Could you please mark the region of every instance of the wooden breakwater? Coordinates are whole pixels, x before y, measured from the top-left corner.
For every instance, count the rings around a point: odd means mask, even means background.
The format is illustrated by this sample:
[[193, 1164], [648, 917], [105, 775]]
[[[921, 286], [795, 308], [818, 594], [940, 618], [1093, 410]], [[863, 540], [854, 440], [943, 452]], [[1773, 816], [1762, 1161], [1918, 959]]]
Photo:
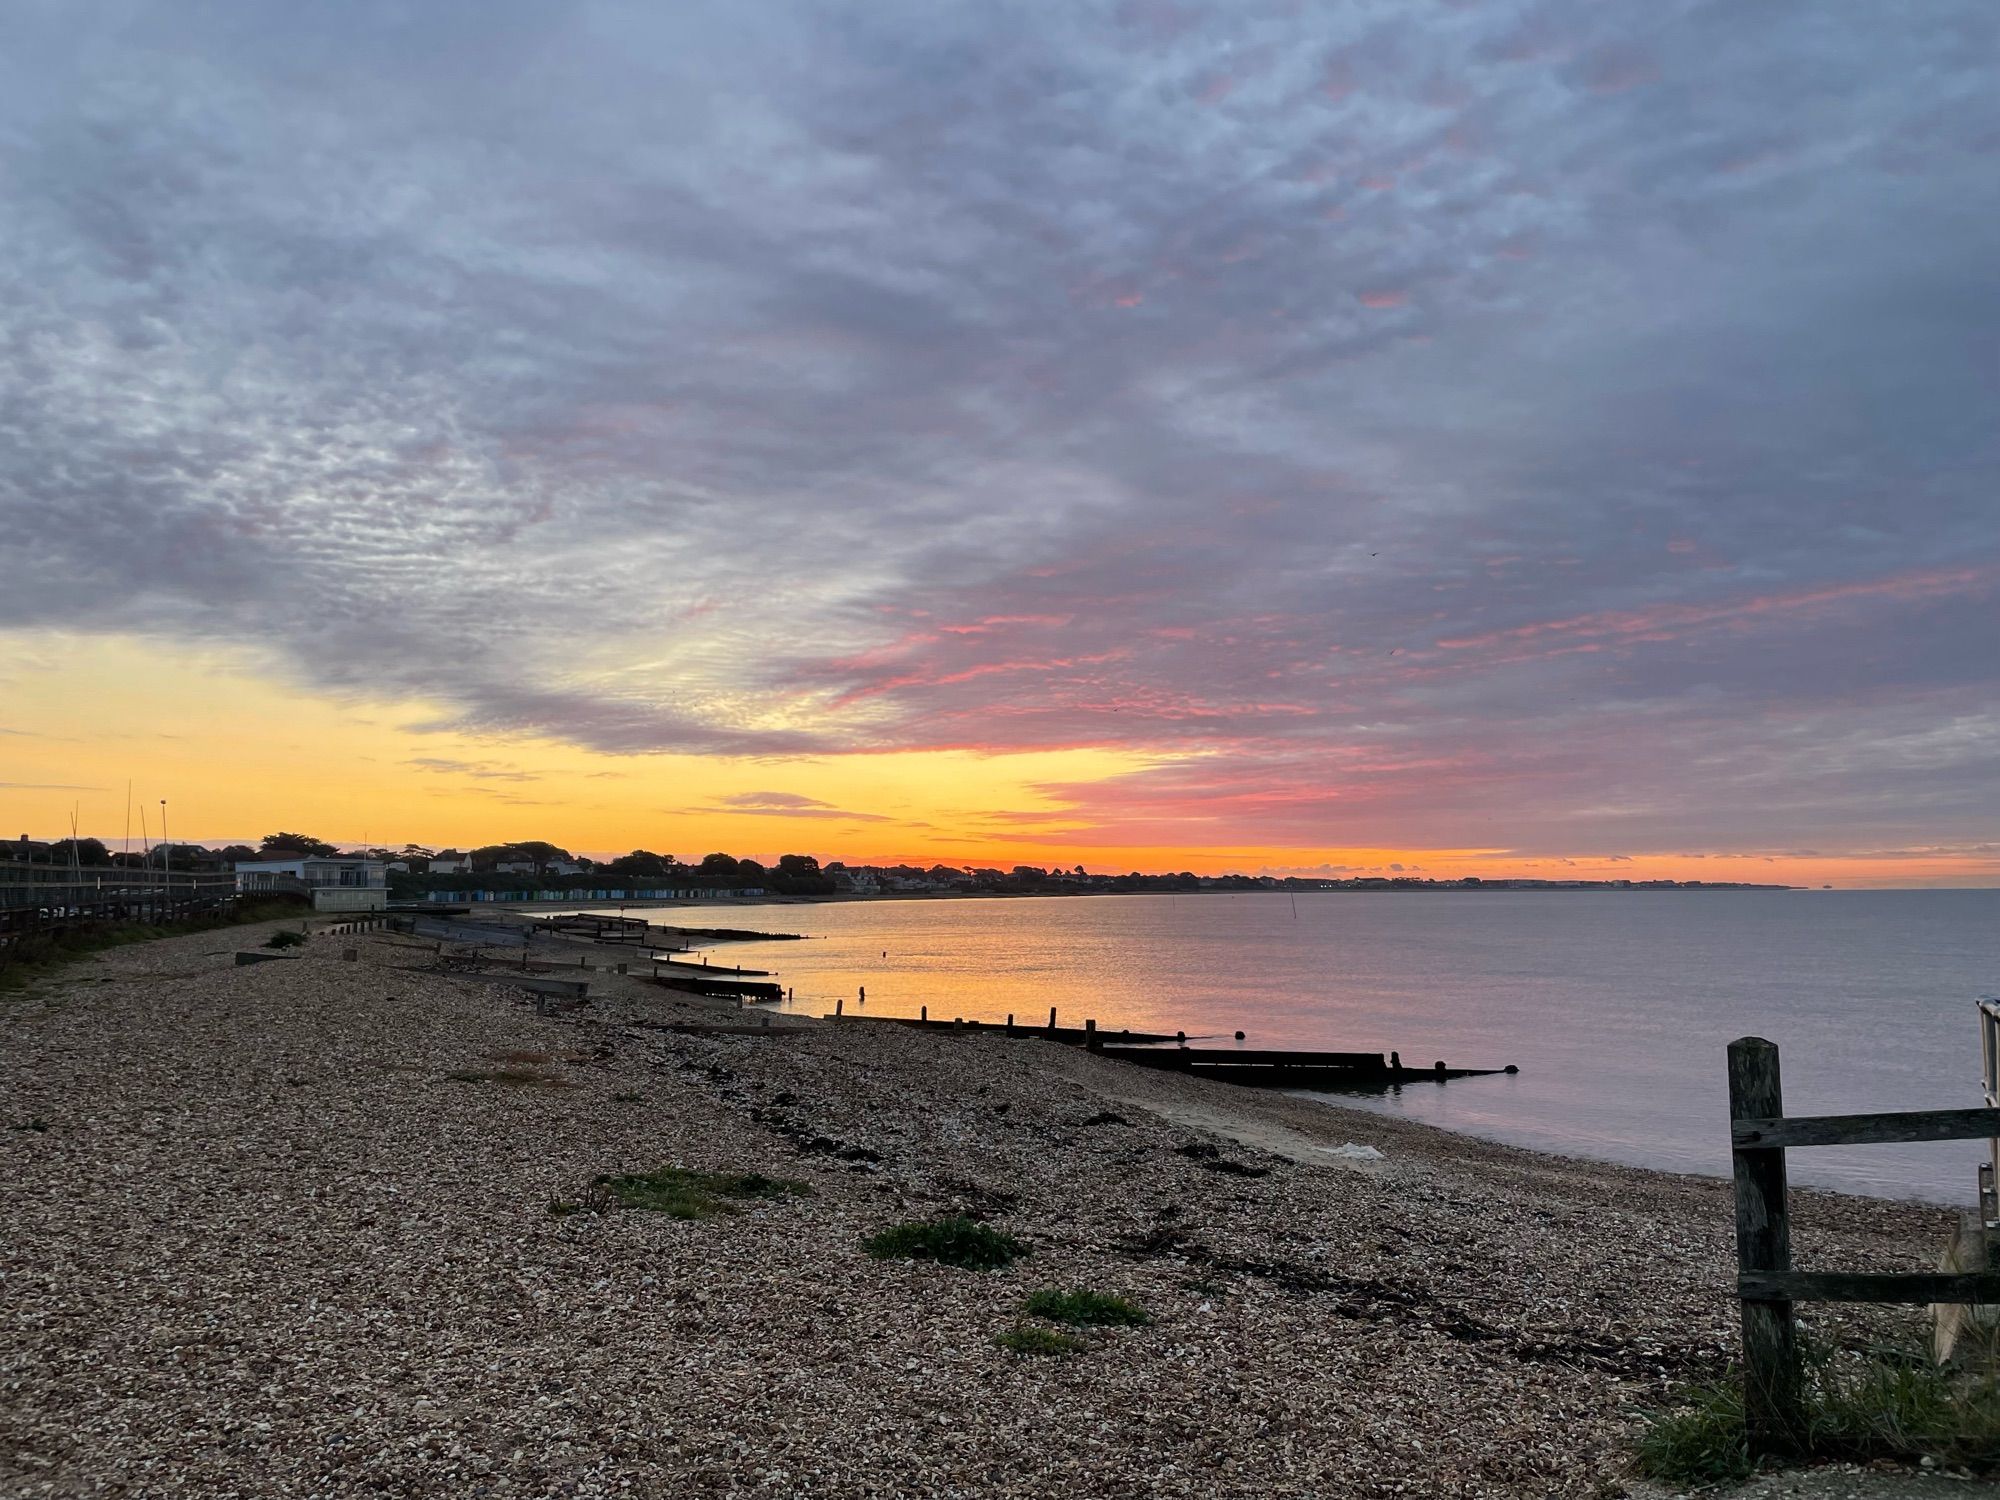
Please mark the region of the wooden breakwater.
[[803, 934], [770, 932], [717, 927], [662, 926], [656, 929], [680, 937], [710, 941], [746, 942], [765, 941], [804, 941]]
[[1404, 1066], [1396, 1053], [1187, 1047], [1187, 1036], [1100, 1029], [1093, 1018], [1079, 1027], [1060, 1027], [1052, 1010], [1048, 1024], [1023, 1025], [1010, 1015], [1004, 1023], [929, 1018], [926, 1006], [917, 1018], [847, 1015], [844, 1002], [825, 1021], [847, 1024], [891, 1025], [926, 1031], [954, 1033], [980, 1032], [1010, 1037], [1050, 1040], [1082, 1047], [1118, 1061], [1242, 1086], [1327, 1090], [1370, 1090], [1392, 1086], [1517, 1073], [1519, 1068], [1453, 1068], [1440, 1060], [1423, 1069]]
[[662, 987], [709, 998], [734, 998], [747, 1002], [775, 1002], [783, 999], [783, 988], [774, 982], [720, 977], [703, 977], [682, 971], [670, 974], [638, 976]]
[[1404, 1067], [1395, 1053], [1386, 1058], [1380, 1053], [1124, 1046], [1107, 1041], [1096, 1049], [1103, 1055], [1140, 1066], [1244, 1086], [1308, 1089], [1367, 1089], [1471, 1077], [1517, 1073], [1519, 1068], [1453, 1068], [1440, 1061], [1427, 1068]]
[[847, 1015], [842, 1010], [821, 1019], [848, 1024], [892, 1025], [916, 1030], [957, 1033], [978, 1032], [1018, 1038], [1036, 1038], [1080, 1046], [1086, 1045], [1094, 1038], [1117, 1038], [1120, 1042], [1134, 1044], [1175, 1042], [1176, 1036], [1128, 1031], [1097, 1033], [1092, 1022], [1090, 1028], [1016, 1023], [1012, 1017], [1000, 1023], [963, 1019], [931, 1019], [927, 1013], [917, 1018], [881, 1016]]
[[568, 913], [561, 915], [531, 919], [532, 928], [566, 937], [582, 938], [596, 942], [640, 945], [649, 942], [650, 926], [644, 919], [584, 913]]
[[678, 960], [654, 959], [655, 973], [664, 970], [669, 974], [680, 973], [690, 973], [701, 976], [713, 976], [747, 978], [770, 978], [774, 971], [746, 968], [738, 966], [715, 965]]

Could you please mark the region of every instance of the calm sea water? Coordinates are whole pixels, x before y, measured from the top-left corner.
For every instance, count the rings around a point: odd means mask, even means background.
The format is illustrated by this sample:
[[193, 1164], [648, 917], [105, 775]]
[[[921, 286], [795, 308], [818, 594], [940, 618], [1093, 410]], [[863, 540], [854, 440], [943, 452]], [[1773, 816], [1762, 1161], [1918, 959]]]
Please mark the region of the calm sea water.
[[[1794, 1114], [1980, 1104], [1975, 997], [2000, 991], [2000, 891], [1919, 892], [1314, 894], [1265, 894], [882, 902], [734, 907], [716, 918], [735, 926], [810, 934], [812, 942], [725, 945], [714, 961], [774, 969], [797, 994], [793, 1009], [818, 1014], [867, 986], [866, 1014], [1041, 1020], [1055, 1003], [1067, 1022], [1168, 1032], [1247, 1034], [1245, 1045], [1400, 1051], [1407, 1065], [1521, 1066], [1519, 1076], [1429, 1084], [1336, 1102], [1544, 1150], [1680, 1171], [1727, 1173], [1724, 1045], [1737, 1035], [1762, 1034], [1782, 1047], [1786, 1105]], [[1971, 1202], [1981, 1143], [1793, 1151], [1792, 1180], [1881, 1195]]]

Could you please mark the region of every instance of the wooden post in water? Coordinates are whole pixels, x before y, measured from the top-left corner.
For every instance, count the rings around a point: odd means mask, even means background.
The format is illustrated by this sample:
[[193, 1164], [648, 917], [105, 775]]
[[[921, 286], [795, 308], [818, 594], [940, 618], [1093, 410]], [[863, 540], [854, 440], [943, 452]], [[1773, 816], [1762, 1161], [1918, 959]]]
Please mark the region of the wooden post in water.
[[839, 1017], [844, 1013], [844, 997], [838, 997], [836, 1001], [836, 1016]]
[[[1798, 1455], [1802, 1448], [1801, 1370], [1793, 1302], [1787, 1299], [1744, 1297], [1741, 1302], [1747, 1436], [1752, 1457]], [[1783, 1148], [1733, 1146], [1738, 1273], [1790, 1272], [1787, 1170]], [[1773, 1042], [1746, 1036], [1730, 1043], [1727, 1050], [1731, 1121], [1778, 1118], [1783, 1115], [1779, 1052]]]
[[1086, 1049], [1094, 1052], [1101, 1049], [1101, 1043], [1097, 1035], [1097, 1022], [1093, 1019], [1086, 1019], [1084, 1024]]
[[928, 1018], [927, 1005], [920, 1006], [920, 1021], [927, 1022]]
[[1057, 1034], [1057, 1008], [1053, 1005], [1050, 1009], [1048, 1025], [1048, 1035], [1052, 1038]]

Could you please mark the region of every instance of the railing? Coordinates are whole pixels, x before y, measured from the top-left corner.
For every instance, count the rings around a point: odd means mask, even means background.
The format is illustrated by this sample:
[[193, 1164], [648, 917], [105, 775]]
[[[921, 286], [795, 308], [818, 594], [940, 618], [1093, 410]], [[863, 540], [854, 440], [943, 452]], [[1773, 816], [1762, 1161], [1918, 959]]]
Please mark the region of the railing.
[[236, 896], [234, 876], [227, 872], [174, 872], [157, 870], [0, 863], [0, 940], [80, 923], [110, 920], [172, 920], [222, 908]]
[[[1745, 1384], [1747, 1434], [1753, 1456], [1798, 1456], [1803, 1452], [1805, 1427], [1794, 1302], [1803, 1301], [1969, 1304], [2000, 1302], [2000, 1270], [1953, 1273], [1796, 1272], [1791, 1264], [1786, 1151], [1794, 1148], [2000, 1138], [2000, 1110], [1993, 1107], [1787, 1118], [1783, 1113], [1778, 1047], [1763, 1038], [1746, 1037], [1728, 1044], [1728, 1069]], [[2000, 1002], [1982, 1002], [1982, 1033], [1989, 1060], [1989, 1101], [1991, 1090]]]

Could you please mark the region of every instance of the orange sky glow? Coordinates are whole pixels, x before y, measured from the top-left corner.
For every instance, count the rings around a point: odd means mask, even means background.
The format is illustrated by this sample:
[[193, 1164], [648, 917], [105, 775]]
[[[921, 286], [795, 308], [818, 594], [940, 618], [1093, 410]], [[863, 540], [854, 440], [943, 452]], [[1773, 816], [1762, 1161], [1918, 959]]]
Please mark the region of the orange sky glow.
[[1404, 874], [1444, 879], [1509, 873], [1548, 879], [1695, 879], [1838, 886], [2000, 885], [2000, 853], [1974, 848], [1829, 850], [1696, 849], [1594, 853], [1496, 847], [1241, 841], [1196, 809], [1183, 817], [1183, 840], [1138, 839], [1074, 802], [1078, 788], [1110, 786], [1158, 767], [1160, 758], [1113, 747], [988, 753], [948, 750], [781, 757], [598, 754], [546, 738], [477, 736], [429, 727], [437, 711], [422, 702], [376, 702], [288, 686], [268, 664], [239, 651], [169, 654], [139, 639], [42, 634], [18, 639], [0, 681], [13, 712], [1, 741], [0, 830], [43, 838], [66, 835], [73, 810], [82, 831], [116, 846], [126, 835], [126, 783], [133, 785], [132, 839], [158, 834], [157, 801], [166, 796], [175, 840], [250, 842], [281, 827], [346, 843], [461, 847], [537, 837], [598, 857], [642, 847], [692, 860], [715, 850], [767, 860], [791, 851], [856, 863], [1010, 867], [1019, 863], [1116, 872], [1181, 870], [1335, 877]]

